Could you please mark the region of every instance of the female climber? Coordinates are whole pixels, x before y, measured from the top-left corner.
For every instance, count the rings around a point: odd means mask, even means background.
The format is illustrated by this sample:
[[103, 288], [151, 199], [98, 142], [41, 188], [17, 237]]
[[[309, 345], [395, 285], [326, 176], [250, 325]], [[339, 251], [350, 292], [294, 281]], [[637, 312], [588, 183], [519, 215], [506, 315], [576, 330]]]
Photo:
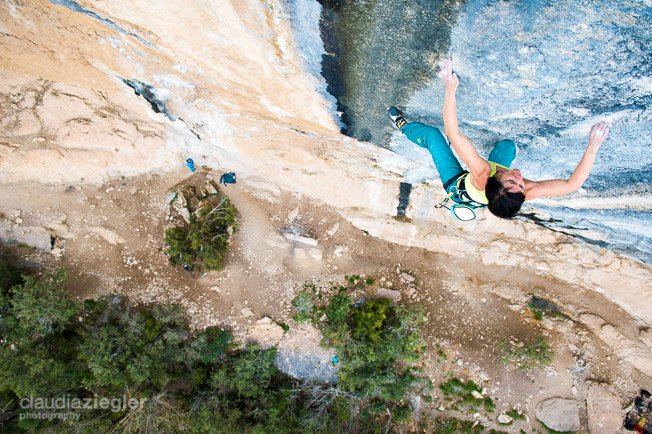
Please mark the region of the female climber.
[[439, 129], [416, 122], [408, 122], [400, 110], [392, 106], [388, 111], [392, 124], [418, 146], [428, 149], [436, 166], [449, 199], [454, 202], [453, 207], [473, 208], [488, 207], [493, 214], [502, 218], [511, 218], [519, 211], [524, 201], [544, 196], [558, 196], [577, 191], [588, 178], [599, 149], [609, 133], [609, 125], [605, 122], [599, 122], [592, 126], [589, 136], [589, 143], [583, 156], [573, 173], [568, 179], [557, 179], [541, 181], [533, 181], [523, 178], [519, 169], [509, 169], [516, 155], [516, 146], [513, 140], [504, 139], [497, 142], [487, 159], [482, 158], [469, 140], [459, 131], [455, 94], [460, 81], [452, 69], [452, 59], [444, 59], [441, 64], [440, 76], [445, 84], [445, 96], [443, 108], [443, 117], [445, 134], [456, 153], [470, 170], [464, 171]]

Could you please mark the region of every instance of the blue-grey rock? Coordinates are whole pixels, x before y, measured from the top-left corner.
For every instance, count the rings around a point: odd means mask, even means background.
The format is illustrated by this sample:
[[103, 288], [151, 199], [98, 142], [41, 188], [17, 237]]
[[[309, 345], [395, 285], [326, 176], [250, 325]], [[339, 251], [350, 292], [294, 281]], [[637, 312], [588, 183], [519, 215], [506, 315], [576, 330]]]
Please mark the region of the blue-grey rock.
[[539, 403], [536, 408], [536, 418], [550, 429], [555, 431], [564, 432], [574, 432], [580, 429], [579, 409], [577, 404], [574, 400], [559, 398], [551, 398]]
[[[447, 54], [453, 57], [455, 69], [460, 77], [457, 101], [461, 129], [486, 157], [498, 138], [508, 137], [516, 140], [520, 151], [514, 165], [522, 170], [526, 178], [534, 180], [569, 178], [585, 150], [591, 125], [600, 120], [607, 120], [611, 125], [611, 131], [600, 152], [583, 192], [558, 200], [535, 203], [536, 209], [544, 211], [553, 218], [539, 223], [557, 230], [562, 230], [594, 244], [611, 248], [647, 262], [652, 262], [652, 236], [649, 230], [652, 218], [649, 209], [652, 193], [652, 154], [649, 150], [652, 127], [652, 22], [651, 3], [642, 0], [627, 2], [605, 0], [598, 2], [557, 1], [499, 2], [484, 0], [472, 0], [467, 3], [451, 30], [451, 43]], [[405, 111], [415, 119], [442, 126], [443, 85], [433, 74], [428, 84], [412, 94]]]

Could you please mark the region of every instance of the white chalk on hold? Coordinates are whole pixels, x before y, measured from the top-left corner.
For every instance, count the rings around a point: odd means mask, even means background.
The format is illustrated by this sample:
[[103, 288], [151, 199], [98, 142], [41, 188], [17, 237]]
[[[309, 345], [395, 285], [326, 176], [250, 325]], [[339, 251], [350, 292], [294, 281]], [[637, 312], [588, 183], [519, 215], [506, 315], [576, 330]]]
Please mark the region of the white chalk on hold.
[[602, 136], [603, 134], [603, 132], [599, 130], [596, 130], [595, 133], [596, 136]]

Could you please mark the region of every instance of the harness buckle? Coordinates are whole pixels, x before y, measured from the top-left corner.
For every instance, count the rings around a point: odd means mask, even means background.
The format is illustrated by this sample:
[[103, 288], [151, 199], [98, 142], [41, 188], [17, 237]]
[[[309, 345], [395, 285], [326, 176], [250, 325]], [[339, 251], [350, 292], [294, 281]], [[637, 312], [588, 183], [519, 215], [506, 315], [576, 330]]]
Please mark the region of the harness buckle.
[[[467, 199], [463, 197], [464, 190], [459, 188], [463, 178], [461, 176], [450, 190], [445, 198], [441, 202], [434, 205], [435, 208], [445, 208], [449, 210], [451, 216], [461, 221], [470, 221], [476, 219], [475, 209], [486, 206], [469, 198]], [[447, 202], [451, 201], [455, 203], [449, 206]]]

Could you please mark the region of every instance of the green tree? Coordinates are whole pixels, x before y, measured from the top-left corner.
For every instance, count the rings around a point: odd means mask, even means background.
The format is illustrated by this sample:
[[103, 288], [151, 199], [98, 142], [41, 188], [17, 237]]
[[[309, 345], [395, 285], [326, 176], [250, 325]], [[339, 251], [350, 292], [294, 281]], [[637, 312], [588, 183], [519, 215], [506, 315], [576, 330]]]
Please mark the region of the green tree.
[[249, 345], [246, 350], [237, 355], [233, 356], [228, 364], [223, 364], [214, 374], [212, 378], [212, 386], [217, 389], [225, 387], [236, 390], [240, 397], [251, 398], [258, 397], [265, 393], [269, 386], [272, 379], [277, 372], [274, 362], [276, 355], [276, 350], [272, 349], [264, 350], [254, 345]]
[[7, 258], [0, 255], [0, 293], [7, 292], [10, 288], [23, 282], [20, 271], [16, 267], [11, 266]]
[[[347, 430], [356, 431], [373, 431], [385, 426], [383, 420], [390, 411], [393, 421], [405, 421], [409, 419], [410, 408], [402, 404], [408, 391], [422, 381], [415, 375], [417, 371], [409, 364], [416, 361], [426, 348], [418, 329], [426, 319], [420, 311], [392, 305], [390, 300], [381, 298], [365, 300], [354, 304], [348, 293], [360, 289], [374, 281], [370, 278], [364, 280], [358, 275], [346, 277], [346, 286], [334, 286], [335, 294], [326, 305], [318, 308], [318, 312], [324, 313], [327, 321], [315, 321], [324, 335], [324, 345], [335, 347], [340, 360], [337, 389], [351, 405], [352, 401], [359, 407], [354, 416], [352, 412], [347, 413], [351, 418]], [[318, 412], [323, 417], [317, 417], [309, 410], [303, 419], [320, 426], [326, 423], [324, 417], [331, 418], [345, 413], [334, 411], [331, 406], [334, 401], [319, 399], [320, 403], [329, 402], [327, 410]]]
[[77, 304], [70, 300], [66, 292], [62, 287], [67, 278], [66, 271], [59, 270], [39, 278], [26, 276], [24, 284], [12, 288], [11, 301], [13, 313], [18, 320], [20, 326], [28, 333], [37, 333], [43, 335], [47, 335], [62, 329], [65, 323], [79, 311]]
[[220, 270], [225, 256], [228, 250], [230, 236], [229, 231], [236, 229], [236, 209], [224, 195], [217, 206], [207, 204], [203, 206], [195, 213], [190, 213], [190, 221], [188, 225], [166, 229], [165, 241], [168, 246], [167, 253], [173, 263], [188, 265], [198, 270]]
[[2, 337], [0, 345], [0, 390], [9, 390], [20, 396], [55, 393], [73, 387], [77, 383], [80, 370], [70, 349], [75, 343], [75, 336], [68, 328], [68, 323], [80, 312], [77, 304], [70, 300], [67, 292], [63, 287], [66, 277], [65, 272], [60, 270], [40, 277], [26, 276], [23, 284], [11, 288], [0, 300], [1, 305], [0, 330]]
[[188, 356], [190, 360], [198, 360], [204, 363], [214, 363], [227, 354], [226, 352], [232, 344], [233, 338], [230, 332], [216, 327], [210, 327], [198, 333], [192, 341], [189, 348]]
[[181, 373], [189, 374], [185, 361], [185, 346], [190, 337], [185, 316], [178, 306], [159, 306], [149, 309], [133, 305], [127, 300], [117, 295], [93, 304], [88, 313], [88, 319], [79, 348], [80, 356], [93, 375], [85, 381], [86, 387], [108, 387], [112, 388], [137, 387], [148, 381], [159, 387], [166, 384]]

